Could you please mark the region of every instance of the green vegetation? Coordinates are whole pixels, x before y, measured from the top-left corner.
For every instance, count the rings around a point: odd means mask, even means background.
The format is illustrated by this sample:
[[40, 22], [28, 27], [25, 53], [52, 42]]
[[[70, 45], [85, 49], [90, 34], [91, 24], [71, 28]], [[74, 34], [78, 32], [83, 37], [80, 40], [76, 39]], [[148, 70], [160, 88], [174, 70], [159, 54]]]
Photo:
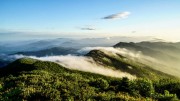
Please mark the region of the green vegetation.
[[178, 101], [178, 98], [180, 98], [180, 81], [176, 79], [166, 79], [161, 79], [151, 80], [147, 78], [141, 78], [133, 80], [129, 80], [128, 78], [116, 78], [108, 77], [96, 74], [67, 69], [55, 63], [51, 62], [41, 61], [28, 58], [24, 58], [15, 61], [6, 67], [0, 69], [0, 101], [21, 101], [25, 100], [32, 101], [53, 101], [51, 100], [58, 101], [90, 101], [142, 101], [151, 101], [155, 100], [164, 101]]
[[179, 63], [180, 59], [180, 47], [179, 43], [175, 43], [161, 42], [150, 42], [146, 41], [148, 42], [140, 42], [136, 43], [132, 42], [127, 43], [125, 42], [120, 42], [115, 45], [114, 46], [114, 47], [119, 48], [125, 48], [132, 51], [136, 52], [141, 51], [144, 55], [152, 57], [159, 60], [160, 61], [167, 63], [166, 65], [171, 66], [178, 68], [180, 65]]
[[115, 55], [110, 53], [108, 54], [100, 50], [93, 50], [91, 51], [86, 55], [92, 57], [96, 62], [102, 65], [105, 65], [105, 67], [113, 68], [114, 69], [118, 69], [124, 72], [130, 73], [130, 74], [134, 75], [139, 78], [145, 78], [153, 80], [158, 80], [159, 78], [163, 79], [161, 78], [172, 78], [172, 79], [176, 78], [176, 77], [164, 73], [154, 69], [147, 65], [140, 63], [139, 62], [134, 60], [127, 57], [121, 56], [123, 55], [117, 54]]

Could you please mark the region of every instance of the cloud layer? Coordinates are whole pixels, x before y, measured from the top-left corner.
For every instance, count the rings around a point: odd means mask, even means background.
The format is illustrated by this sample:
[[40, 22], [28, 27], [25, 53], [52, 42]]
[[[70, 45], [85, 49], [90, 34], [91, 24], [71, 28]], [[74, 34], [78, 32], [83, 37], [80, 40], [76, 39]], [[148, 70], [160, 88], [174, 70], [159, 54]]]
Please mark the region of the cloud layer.
[[[111, 69], [104, 66], [96, 63], [91, 57], [81, 56], [66, 55], [52, 56], [39, 57], [33, 56], [15, 55], [10, 55], [8, 56], [4, 55], [0, 55], [0, 56], [2, 59], [7, 61], [8, 60], [12, 61], [20, 58], [27, 57], [41, 60], [46, 61], [50, 61], [55, 62], [67, 68], [72, 69], [89, 72], [103, 75], [107, 76], [116, 77], [125, 77], [125, 76], [131, 79], [137, 78], [136, 77], [128, 73], [122, 72], [118, 70]], [[176, 68], [172, 68], [171, 66], [176, 65], [170, 62], [165, 63], [157, 60], [157, 59], [147, 56], [144, 55], [140, 52], [133, 52], [124, 48], [103, 47], [86, 47], [81, 49], [78, 52], [82, 54], [85, 54], [92, 50], [100, 50], [109, 55], [114, 56], [119, 56], [116, 54], [119, 54], [128, 58], [129, 59], [135, 61], [133, 62], [137, 62], [145, 64], [155, 69], [172, 75], [180, 77], [179, 73], [180, 69]]]
[[129, 12], [120, 12], [120, 13], [109, 15], [105, 17], [102, 18], [104, 19], [124, 19], [128, 17], [131, 13]]
[[45, 61], [50, 61], [55, 62], [67, 68], [77, 70], [88, 72], [99, 74], [107, 76], [122, 78], [123, 77], [128, 77], [129, 79], [133, 79], [137, 77], [131, 75], [131, 74], [124, 72], [118, 71], [120, 70], [115, 70], [105, 67], [101, 65], [96, 64], [96, 63], [92, 58], [83, 56], [76, 56], [70, 55], [66, 55], [64, 56], [56, 56], [40, 57], [31, 57], [33, 58]]

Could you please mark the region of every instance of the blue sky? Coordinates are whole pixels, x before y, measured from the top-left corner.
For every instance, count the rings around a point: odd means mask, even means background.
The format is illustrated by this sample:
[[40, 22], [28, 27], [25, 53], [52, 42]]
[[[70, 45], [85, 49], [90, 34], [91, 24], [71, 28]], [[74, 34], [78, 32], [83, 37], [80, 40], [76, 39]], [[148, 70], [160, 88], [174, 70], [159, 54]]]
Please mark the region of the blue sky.
[[66, 37], [96, 37], [119, 36], [153, 36], [170, 40], [180, 40], [180, 5], [180, 0], [0, 0], [0, 40], [16, 40], [41, 37], [47, 38]]

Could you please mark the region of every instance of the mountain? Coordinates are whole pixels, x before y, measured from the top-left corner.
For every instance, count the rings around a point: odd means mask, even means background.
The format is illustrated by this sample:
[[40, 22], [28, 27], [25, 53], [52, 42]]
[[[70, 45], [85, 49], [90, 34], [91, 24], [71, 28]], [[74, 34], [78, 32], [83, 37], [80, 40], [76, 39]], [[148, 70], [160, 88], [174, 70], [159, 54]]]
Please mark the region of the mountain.
[[91, 51], [86, 55], [92, 57], [96, 62], [102, 65], [106, 65], [104, 66], [109, 67], [111, 68], [120, 70], [124, 72], [129, 73], [136, 76], [136, 77], [141, 78], [147, 78], [152, 80], [162, 78], [175, 78], [175, 77], [164, 73], [154, 69], [153, 70], [153, 66], [152, 68], [151, 65], [146, 64], [142, 64], [144, 63], [137, 60], [131, 59], [131, 58], [126, 56], [126, 57], [120, 54], [113, 54], [109, 52], [109, 53], [105, 51], [105, 52], [98, 50], [93, 50]]
[[14, 53], [16, 54], [20, 54], [28, 56], [36, 56], [40, 57], [44, 56], [59, 55], [64, 55], [73, 54], [77, 54], [77, 50], [79, 49], [70, 48], [62, 47], [55, 47], [47, 49], [36, 51], [32, 51], [20, 52]]
[[0, 60], [0, 68], [5, 66], [11, 62], [8, 61]]
[[136, 43], [132, 42], [128, 43], [124, 42], [119, 42], [118, 44], [114, 45], [114, 47], [119, 48], [125, 48], [132, 51], [139, 52], [140, 52], [145, 55], [152, 57], [156, 59], [165, 65], [168, 65], [170, 67], [174, 67], [178, 69], [180, 65], [180, 50], [179, 43], [160, 42], [140, 42]]
[[79, 49], [83, 47], [87, 47], [104, 46], [111, 46], [119, 42], [119, 41], [124, 42], [128, 42], [132, 41], [135, 42], [146, 41], [151, 39], [153, 38], [145, 37], [131, 37], [115, 36], [116, 37], [111, 37], [93, 38], [63, 38], [49, 39], [33, 40], [21, 41], [15, 42], [17, 41], [5, 42], [0, 42], [0, 55], [1, 53], [10, 54], [20, 52], [33, 51], [37, 51], [51, 48], [56, 47], [74, 48], [77, 49], [77, 48]]
[[[10, 64], [6, 67], [0, 69], [0, 75], [1, 79], [0, 86], [0, 98], [3, 100], [84, 100], [125, 100], [136, 100], [136, 101], [149, 99], [154, 100], [174, 100], [178, 99], [175, 94], [180, 97], [179, 93], [180, 88], [179, 86], [180, 82], [176, 80], [170, 79], [163, 79], [156, 81], [151, 81], [147, 79], [142, 79], [130, 80], [126, 78], [113, 78], [91, 73], [67, 69], [60, 65], [52, 62], [43, 61], [27, 58], [16, 60], [16, 61]], [[169, 94], [168, 92], [172, 93], [174, 94]], [[165, 90], [165, 95], [164, 93]]]
[[175, 46], [180, 48], [180, 42], [178, 42], [174, 44]]
[[162, 54], [162, 55], [166, 54], [172, 56], [178, 56], [179, 59], [180, 55], [176, 55], [179, 54], [180, 54], [179, 51], [180, 53], [180, 47], [179, 45], [178, 47], [179, 43], [175, 43], [163, 42], [150, 42], [146, 41], [148, 42], [143, 41], [145, 42], [140, 42], [136, 43], [132, 42], [129, 43], [125, 42], [119, 42], [118, 44], [114, 45], [114, 47], [127, 48], [131, 50], [140, 51], [147, 55], [151, 55], [156, 56], [158, 54]]
[[178, 100], [180, 97], [179, 93], [180, 89], [180, 80], [177, 78], [168, 74], [156, 70], [149, 66], [131, 58], [130, 56], [126, 56], [122, 54], [115, 54], [111, 52], [104, 50], [91, 50], [85, 57], [91, 58], [98, 64], [115, 71], [120, 71], [124, 72], [129, 73], [136, 76], [138, 78], [131, 80], [125, 77], [121, 78], [112, 77], [108, 76], [76, 70], [63, 66], [57, 61], [53, 62], [45, 61], [41, 61], [36, 59], [26, 58], [22, 58], [15, 61], [11, 63], [7, 66], [3, 68], [0, 68], [0, 99], [5, 100], [41, 100], [39, 101], [48, 100], [79, 100], [84, 101], [89, 100], [93, 100], [97, 101], [102, 100], [112, 100], [116, 101], [121, 100], [133, 100], [137, 101], [144, 100], [163, 100], [171, 101]]
[[[179, 54], [180, 48], [174, 46], [169, 43], [163, 42], [143, 42], [135, 43], [131, 42], [129, 43], [123, 42], [121, 42], [115, 45], [114, 46], [114, 47], [125, 48], [135, 51], [141, 51], [143, 54], [151, 56], [154, 56], [158, 58], [157, 54], [158, 55], [164, 56], [169, 55], [168, 57], [173, 58], [172, 56], [175, 56], [171, 54], [175, 53], [174, 52], [178, 54]], [[168, 53], [169, 52], [171, 53]]]
[[[138, 43], [131, 42], [129, 43], [125, 42], [121, 42], [112, 47], [104, 47], [97, 49], [92, 50], [84, 56], [74, 56], [70, 55], [60, 56], [35, 57], [18, 59], [4, 67], [0, 69], [0, 101], [17, 100], [37, 101], [66, 100], [87, 101], [85, 100], [100, 101], [117, 101], [121, 100], [126, 101], [143, 101], [147, 100], [154, 101], [152, 100], [165, 101], [178, 101], [180, 98], [180, 86], [179, 71], [177, 68], [169, 67], [164, 64], [161, 64], [158, 60], [165, 58], [167, 63], [168, 57], [177, 63], [178, 55], [176, 58], [173, 54], [178, 51], [178, 43], [170, 43], [162, 42], [164, 43], [154, 42], [136, 42]], [[22, 54], [27, 55], [32, 55], [41, 56], [48, 55], [52, 53], [55, 55], [62, 54], [72, 53], [77, 50], [73, 48], [61, 47], [56, 47], [38, 51], [22, 52]], [[172, 53], [165, 53], [169, 51], [172, 51]], [[165, 56], [162, 58], [159, 56]], [[134, 77], [130, 78], [129, 76]], [[10, 59], [13, 57], [9, 57]]]
[[14, 61], [14, 59], [10, 59], [7, 55], [4, 54], [0, 54], [0, 68], [1, 68], [7, 65], [13, 61]]
[[166, 53], [167, 53], [172, 56], [179, 56], [180, 59], [180, 52], [179, 54], [180, 50], [180, 46], [179, 48], [178, 43], [174, 43], [162, 42], [141, 42], [136, 44], [143, 47], [148, 47], [152, 49]]
[[58, 38], [56, 39], [52, 39], [36, 40], [21, 41], [17, 42], [10, 42], [2, 43], [0, 46], [1, 47], [3, 48], [1, 50], [0, 48], [0, 53], [6, 53], [10, 54], [18, 52], [27, 51], [36, 51], [44, 49], [46, 49], [54, 47], [59, 46], [63, 43], [67, 41], [72, 41], [72, 39], [64, 38]]

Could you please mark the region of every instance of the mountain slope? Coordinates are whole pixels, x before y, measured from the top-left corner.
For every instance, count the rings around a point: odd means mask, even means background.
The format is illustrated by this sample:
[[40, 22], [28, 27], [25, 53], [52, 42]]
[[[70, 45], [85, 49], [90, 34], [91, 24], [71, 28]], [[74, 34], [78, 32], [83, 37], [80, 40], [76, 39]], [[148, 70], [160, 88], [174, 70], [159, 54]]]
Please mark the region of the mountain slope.
[[[114, 101], [123, 100], [132, 100], [136, 101], [145, 100], [177, 100], [176, 93], [179, 98], [180, 96], [178, 93], [180, 89], [179, 85], [180, 82], [172, 79], [164, 79], [156, 81], [151, 81], [147, 79], [142, 79], [130, 80], [126, 78], [116, 78], [108, 77], [91, 73], [90, 73], [67, 69], [60, 65], [52, 62], [42, 61], [37, 60], [28, 58], [24, 58], [15, 61], [6, 67], [0, 70], [1, 77], [0, 82], [0, 99], [4, 101], [5, 100], [38, 100], [42, 101], [47, 100], [83, 100], [81, 101], [89, 100], [93, 100], [97, 101], [102, 100], [116, 100]], [[172, 93], [174, 94], [169, 94], [168, 92]], [[165, 89], [166, 93], [164, 94]], [[168, 86], [173, 85], [174, 86]]]
[[124, 42], [120, 42], [117, 44], [113, 46], [116, 47], [125, 48], [136, 51], [141, 51], [143, 54], [151, 56], [162, 59], [163, 58], [168, 59], [166, 58], [173, 59], [180, 59], [180, 50], [179, 43], [175, 43], [161, 42], [147, 42], [143, 41], [145, 42], [140, 42], [136, 43], [132, 42], [128, 43]]
[[162, 42], [142, 42], [138, 43], [135, 43], [138, 45], [144, 47], [148, 47], [152, 49], [157, 50], [166, 54], [167, 53], [172, 56], [176, 57], [180, 59], [180, 55], [179, 57], [180, 53], [180, 46], [179, 48], [178, 43], [174, 43]]
[[146, 64], [144, 64], [131, 58], [126, 56], [126, 57], [120, 54], [113, 54], [110, 52], [108, 52], [103, 50], [99, 51], [101, 50], [93, 50], [91, 51], [86, 55], [92, 57], [96, 62], [102, 65], [105, 65], [107, 67], [120, 70], [124, 72], [125, 72], [129, 73], [138, 77], [151, 79], [152, 80], [162, 78], [175, 78], [175, 77], [164, 73], [154, 69], [148, 65]]
[[[157, 63], [161, 64], [163, 65], [161, 66], [155, 67], [159, 70], [163, 71], [167, 73], [173, 74], [179, 77], [180, 77], [179, 73], [180, 71], [180, 50], [179, 43], [175, 43], [161, 42], [144, 42], [134, 43], [132, 42], [130, 43], [121, 42], [117, 44], [113, 47], [120, 48], [125, 48], [131, 51], [134, 51], [135, 53], [139, 52], [143, 54], [144, 55], [154, 58]], [[157, 65], [159, 64], [155, 64]], [[162, 68], [159, 68], [160, 67]]]
[[[167, 47], [163, 46], [165, 47], [163, 48], [162, 49], [163, 45], [156, 45], [156, 42], [145, 42], [135, 43], [131, 42], [129, 43], [121, 42], [115, 45], [114, 46], [114, 47], [119, 48], [125, 48], [129, 50], [137, 52], [137, 51], [141, 51], [144, 55], [147, 55], [158, 59], [161, 60], [163, 59], [165, 61], [176, 60], [180, 57], [175, 57], [164, 50], [164, 49], [168, 49], [172, 52], [173, 51], [172, 48]], [[176, 51], [180, 51], [179, 49], [175, 49]]]
[[[88, 101], [86, 100], [95, 101], [122, 101], [144, 101], [148, 100], [153, 101], [153, 100], [166, 101], [178, 101], [180, 98], [180, 79], [169, 74], [162, 72], [157, 69], [159, 65], [148, 56], [154, 53], [159, 52], [160, 55], [165, 55], [162, 51], [155, 48], [151, 48], [141, 43], [120, 43], [115, 46], [116, 48], [111, 47], [107, 49], [105, 48], [90, 51], [86, 56], [73, 56], [78, 58], [74, 58], [69, 60], [72, 56], [58, 58], [61, 56], [52, 56], [52, 58], [45, 57], [44, 61], [42, 57], [36, 57], [36, 59], [26, 58], [22, 58], [15, 61], [3, 68], [0, 68], [0, 101], [19, 100], [32, 101], [36, 100], [41, 101], [63, 100], [82, 101]], [[128, 73], [136, 77], [136, 79], [129, 79], [125, 77], [118, 78], [117, 76], [114, 77], [106, 76], [102, 74], [98, 74], [96, 73], [103, 69], [103, 72], [110, 69], [114, 71], [122, 71], [119, 73]], [[83, 66], [78, 69], [67, 67], [70, 66], [74, 66], [77, 62]], [[88, 72], [89, 71], [84, 72], [83, 69], [88, 67], [91, 69], [97, 70], [97, 72]], [[50, 50], [51, 52], [62, 51], [56, 48], [48, 50], [43, 53], [47, 54]], [[122, 48], [122, 46], [128, 48], [129, 50], [123, 49], [117, 49], [120, 47]], [[86, 63], [77, 59], [87, 59]], [[71, 65], [63, 65], [63, 62], [71, 63]], [[94, 69], [99, 67], [98, 66], [104, 67], [100, 69]], [[133, 49], [136, 54], [135, 55], [132, 51], [128, 51]], [[87, 64], [93, 64], [94, 68]], [[174, 58], [171, 54], [168, 54], [167, 57], [171, 56]], [[139, 53], [138, 51], [142, 51], [142, 53]], [[142, 55], [142, 54], [147, 54], [146, 56]]]

